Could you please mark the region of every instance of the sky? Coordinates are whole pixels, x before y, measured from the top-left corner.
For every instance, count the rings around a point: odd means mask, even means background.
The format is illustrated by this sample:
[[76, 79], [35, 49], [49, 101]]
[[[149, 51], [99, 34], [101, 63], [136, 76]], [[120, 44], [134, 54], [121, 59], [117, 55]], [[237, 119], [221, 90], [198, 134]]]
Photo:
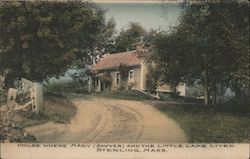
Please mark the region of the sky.
[[117, 25], [116, 25], [118, 30], [127, 26], [129, 22], [137, 22], [139, 23], [148, 30], [153, 29], [159, 29], [168, 30], [170, 26], [176, 25], [178, 21], [178, 17], [181, 15], [182, 11], [180, 4], [176, 3], [146, 3], [142, 2], [138, 3], [134, 2], [124, 3], [117, 3], [119, 2], [114, 3], [108, 2], [110, 3], [102, 3], [98, 2], [97, 4], [99, 5], [107, 11], [106, 16], [107, 14], [107, 19], [113, 17]]
[[[170, 26], [176, 25], [177, 23], [178, 18], [180, 15], [182, 10], [180, 6], [180, 4], [170, 3], [152, 3], [154, 2], [147, 3], [143, 2], [137, 3], [133, 2], [125, 3], [117, 3], [119, 2], [113, 3], [109, 2], [107, 3], [101, 3], [97, 2], [98, 6], [99, 5], [106, 10], [107, 19], [109, 19], [113, 17], [116, 23], [116, 26], [118, 31], [127, 26], [129, 22], [137, 22], [141, 24], [144, 28], [148, 30], [153, 29], [157, 29], [168, 30]], [[75, 70], [71, 70], [67, 72], [65, 76], [60, 78], [60, 80], [56, 80], [55, 78], [50, 79], [50, 83], [59, 82], [63, 82], [71, 80], [71, 79], [67, 73], [73, 73], [71, 72]]]

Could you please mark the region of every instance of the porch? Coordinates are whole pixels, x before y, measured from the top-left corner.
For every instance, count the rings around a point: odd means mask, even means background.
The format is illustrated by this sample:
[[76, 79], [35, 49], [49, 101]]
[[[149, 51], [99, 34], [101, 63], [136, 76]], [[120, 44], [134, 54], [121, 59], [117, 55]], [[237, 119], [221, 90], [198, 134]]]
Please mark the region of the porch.
[[94, 76], [89, 76], [89, 92], [103, 92], [110, 91], [111, 89], [112, 82], [113, 80], [112, 76], [108, 73], [100, 73]]

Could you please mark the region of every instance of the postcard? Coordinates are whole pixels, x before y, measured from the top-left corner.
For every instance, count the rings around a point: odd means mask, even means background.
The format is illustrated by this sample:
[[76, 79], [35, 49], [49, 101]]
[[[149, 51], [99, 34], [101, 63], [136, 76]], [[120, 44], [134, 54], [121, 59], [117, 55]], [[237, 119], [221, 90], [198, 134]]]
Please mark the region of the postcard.
[[0, 8], [0, 121], [0, 159], [26, 159], [30, 158], [45, 159], [49, 158], [120, 159], [233, 159], [249, 159], [249, 97], [250, 93], [249, 88], [249, 0], [213, 0], [209, 1], [195, 0], [108, 0], [78, 1], [54, 0], [52, 1], [0, 1]]

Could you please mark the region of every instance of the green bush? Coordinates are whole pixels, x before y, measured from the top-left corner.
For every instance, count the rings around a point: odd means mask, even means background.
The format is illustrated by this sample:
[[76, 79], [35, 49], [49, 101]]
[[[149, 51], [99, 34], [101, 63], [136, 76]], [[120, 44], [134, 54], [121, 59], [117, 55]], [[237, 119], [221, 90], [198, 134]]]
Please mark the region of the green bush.
[[62, 94], [75, 93], [87, 93], [88, 91], [87, 86], [83, 84], [80, 83], [80, 82], [73, 80], [65, 82], [57, 82], [46, 84], [45, 83], [44, 91], [46, 92], [50, 92]]

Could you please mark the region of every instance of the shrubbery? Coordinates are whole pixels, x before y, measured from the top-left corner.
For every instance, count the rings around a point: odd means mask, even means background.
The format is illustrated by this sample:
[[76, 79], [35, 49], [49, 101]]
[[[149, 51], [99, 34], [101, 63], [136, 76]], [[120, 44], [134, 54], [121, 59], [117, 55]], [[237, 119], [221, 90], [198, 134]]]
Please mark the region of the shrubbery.
[[87, 93], [88, 91], [87, 86], [81, 84], [80, 82], [76, 81], [72, 80], [74, 81], [62, 82], [60, 82], [48, 84], [45, 85], [45, 92], [50, 92], [63, 94], [74, 93]]

